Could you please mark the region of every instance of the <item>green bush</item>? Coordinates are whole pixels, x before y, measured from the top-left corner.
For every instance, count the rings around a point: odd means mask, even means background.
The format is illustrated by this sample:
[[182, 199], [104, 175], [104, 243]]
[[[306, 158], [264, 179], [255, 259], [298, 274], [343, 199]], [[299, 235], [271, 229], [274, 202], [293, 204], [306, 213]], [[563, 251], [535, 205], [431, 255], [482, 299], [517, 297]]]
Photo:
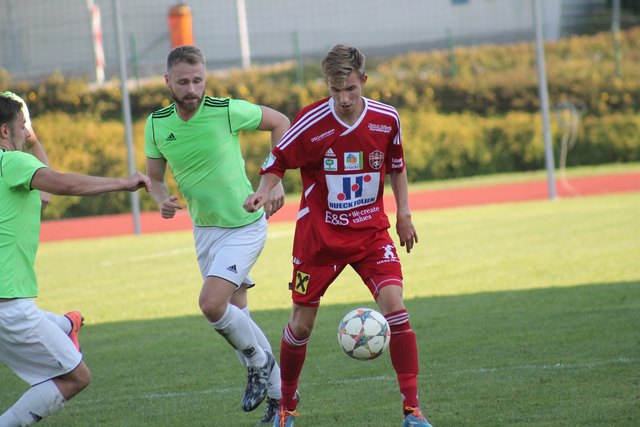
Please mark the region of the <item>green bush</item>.
[[[416, 52], [389, 58], [369, 58], [366, 96], [394, 105], [401, 112], [409, 177], [412, 182], [491, 173], [540, 169], [544, 163], [534, 45], [530, 43], [454, 48], [456, 70], [454, 74], [449, 51]], [[552, 105], [571, 101], [583, 116], [577, 142], [567, 159], [567, 165], [587, 165], [611, 162], [640, 161], [640, 27], [620, 32], [623, 78], [616, 76], [615, 55], [611, 33], [565, 38], [545, 45], [549, 92]], [[97, 89], [83, 81], [54, 74], [40, 84], [12, 83], [7, 73], [0, 70], [0, 84], [23, 96], [28, 103], [36, 129], [54, 167], [58, 170], [119, 177], [126, 174], [127, 156], [122, 122], [120, 86], [115, 81]], [[207, 83], [208, 95], [244, 99], [274, 108], [293, 118], [300, 108], [328, 94], [317, 63], [304, 65], [305, 81], [297, 83], [295, 63], [285, 63], [273, 67], [210, 73]], [[145, 120], [150, 113], [170, 103], [169, 93], [161, 78], [130, 92], [134, 126], [134, 140], [137, 169], [144, 170], [145, 162], [143, 135]], [[128, 209], [128, 197], [125, 193], [85, 198], [59, 198], [45, 211], [45, 218], [55, 218], [123, 212]], [[254, 184], [259, 180], [258, 171], [269, 149], [269, 136], [261, 132], [246, 132], [242, 137], [248, 175]], [[556, 120], [551, 120], [556, 164], [563, 131]], [[292, 171], [284, 177], [287, 191], [300, 191], [298, 172]], [[142, 210], [158, 208], [149, 196], [141, 193]], [[170, 192], [177, 193], [175, 182], [167, 171]]]
[[[516, 112], [488, 117], [470, 113], [448, 114], [411, 110], [401, 110], [405, 154], [410, 182], [505, 172], [536, 170], [543, 168], [544, 156], [540, 116], [534, 113]], [[50, 113], [35, 119], [34, 124], [45, 146], [53, 167], [59, 171], [111, 176], [127, 176], [127, 153], [123, 126], [119, 121], [104, 121], [87, 114], [71, 116], [60, 113]], [[618, 162], [640, 161], [640, 146], [637, 135], [640, 135], [640, 114], [617, 114], [604, 117], [585, 117], [580, 127], [576, 143], [566, 159], [569, 166]], [[126, 212], [129, 208], [129, 197], [122, 192], [85, 198], [75, 197], [58, 197], [45, 212], [45, 218], [49, 219]], [[243, 132], [241, 140], [247, 173], [255, 186], [259, 179], [259, 169], [269, 151], [270, 143], [269, 134], [265, 132]], [[134, 145], [137, 170], [145, 171], [145, 160], [143, 134], [145, 119], [134, 122]], [[284, 184], [287, 192], [301, 191], [299, 171], [289, 171], [285, 176]], [[564, 132], [553, 119], [552, 133], [556, 166], [559, 162], [560, 142]], [[156, 210], [157, 206], [147, 193], [140, 192], [142, 210]], [[168, 184], [172, 194], [180, 194], [168, 168], [167, 173]]]
[[[490, 45], [454, 48], [454, 54], [457, 72], [453, 76], [449, 51], [416, 52], [387, 58], [369, 58], [367, 94], [374, 99], [389, 103], [401, 109], [413, 108], [451, 113], [469, 111], [482, 115], [505, 114], [512, 111], [534, 112], [539, 109], [535, 51], [532, 42], [508, 45]], [[640, 111], [640, 28], [619, 32], [622, 78], [616, 75], [615, 52], [612, 35], [607, 32], [589, 36], [575, 36], [546, 43], [545, 47], [549, 92], [552, 103], [558, 103], [568, 99], [578, 103], [591, 115], [606, 115], [611, 113]], [[277, 66], [212, 73], [208, 79], [208, 93], [215, 96], [227, 96], [245, 99], [277, 109], [293, 117], [301, 107], [326, 94], [326, 88], [320, 76], [319, 63], [305, 65], [305, 82], [301, 85], [296, 82], [294, 63], [285, 63]], [[34, 85], [23, 82], [12, 83], [6, 73], [0, 73], [0, 82], [9, 89], [25, 96], [34, 116], [50, 111], [94, 114], [104, 119], [120, 119], [121, 96], [118, 82], [112, 82], [104, 88], [96, 89], [77, 79], [65, 79], [61, 74], [54, 74], [44, 82]], [[158, 79], [131, 92], [131, 107], [135, 118], [145, 117], [157, 108], [170, 102], [163, 80]]]

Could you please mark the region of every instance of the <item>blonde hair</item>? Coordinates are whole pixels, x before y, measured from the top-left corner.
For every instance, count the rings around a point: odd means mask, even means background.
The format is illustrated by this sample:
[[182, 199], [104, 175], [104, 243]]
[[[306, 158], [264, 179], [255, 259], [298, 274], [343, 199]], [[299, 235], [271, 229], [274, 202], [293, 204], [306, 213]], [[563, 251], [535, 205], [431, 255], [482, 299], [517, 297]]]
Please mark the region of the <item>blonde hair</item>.
[[357, 48], [348, 46], [343, 44], [337, 44], [324, 57], [321, 64], [325, 81], [333, 80], [339, 82], [344, 81], [354, 70], [361, 79], [365, 74], [365, 56]]

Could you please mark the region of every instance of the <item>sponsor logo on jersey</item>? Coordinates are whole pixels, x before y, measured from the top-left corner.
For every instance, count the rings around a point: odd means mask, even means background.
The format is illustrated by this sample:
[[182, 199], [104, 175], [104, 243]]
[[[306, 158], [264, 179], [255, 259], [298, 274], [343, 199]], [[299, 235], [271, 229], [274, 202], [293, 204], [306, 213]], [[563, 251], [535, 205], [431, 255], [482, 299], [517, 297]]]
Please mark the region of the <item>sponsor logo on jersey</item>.
[[317, 135], [311, 138], [310, 141], [313, 142], [317, 142], [334, 134], [335, 134], [336, 130], [335, 129], [331, 129], [327, 131], [326, 131], [319, 135]]
[[373, 215], [381, 211], [377, 205], [372, 207], [353, 211], [350, 213], [353, 219], [351, 220], [355, 223], [359, 223], [367, 221], [373, 219]]
[[401, 158], [393, 158], [391, 159], [392, 165], [392, 169], [402, 169], [403, 165], [403, 159]]
[[363, 160], [362, 162], [363, 156], [363, 152], [345, 152], [344, 155], [344, 171], [362, 170]]
[[176, 141], [176, 138], [174, 134], [172, 133], [170, 133], [165, 140], [166, 141]]
[[367, 205], [374, 203], [377, 199], [380, 181], [380, 173], [376, 172], [371, 173], [342, 175], [325, 175], [328, 191], [328, 208], [334, 211], [344, 211]]
[[383, 252], [382, 258], [378, 261], [377, 260], [377, 264], [381, 264], [391, 262], [399, 262], [399, 260], [396, 254], [395, 248], [394, 245], [390, 244], [386, 244], [380, 248]]
[[308, 287], [308, 283], [310, 279], [310, 275], [301, 271], [297, 271], [296, 274], [293, 290], [294, 291], [301, 294], [306, 295]]
[[389, 133], [393, 130], [391, 126], [379, 124], [370, 123], [369, 122], [368, 127], [369, 130], [374, 132]]
[[324, 170], [327, 171], [337, 171], [338, 169], [338, 160], [335, 158], [329, 158], [325, 157], [324, 160]]
[[345, 226], [349, 224], [349, 215], [346, 213], [339, 214], [329, 211], [325, 211], [325, 222], [334, 225]]
[[370, 166], [374, 169], [379, 169], [382, 167], [384, 159], [384, 153], [378, 150], [375, 151], [369, 154], [369, 162]]
[[271, 152], [268, 157], [265, 160], [262, 165], [262, 170], [266, 170], [269, 167], [274, 163], [276, 159], [274, 155]]
[[333, 148], [329, 148], [325, 153], [325, 157], [336, 157], [336, 155], [332, 149]]

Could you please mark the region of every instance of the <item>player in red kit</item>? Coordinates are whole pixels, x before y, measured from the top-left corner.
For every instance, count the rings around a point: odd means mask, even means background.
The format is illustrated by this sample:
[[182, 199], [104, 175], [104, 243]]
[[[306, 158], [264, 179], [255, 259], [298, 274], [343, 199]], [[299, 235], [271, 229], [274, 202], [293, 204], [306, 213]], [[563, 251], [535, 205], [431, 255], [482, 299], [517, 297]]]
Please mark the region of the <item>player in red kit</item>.
[[302, 109], [262, 167], [260, 184], [256, 192], [247, 197], [243, 207], [250, 212], [258, 209], [266, 202], [268, 191], [280, 181], [286, 170], [299, 168], [303, 184], [303, 193], [297, 220], [293, 248], [292, 313], [283, 334], [280, 357], [282, 386], [282, 398], [274, 426], [293, 426], [296, 416], [298, 380], [305, 360], [307, 346], [322, 297], [332, 283], [348, 264], [358, 273], [370, 291], [391, 327], [390, 355], [397, 377], [403, 401], [404, 419], [403, 426], [430, 426], [421, 412], [418, 400], [418, 355], [416, 337], [409, 322], [409, 315], [403, 304], [401, 266], [394, 243], [388, 231], [390, 224], [383, 205], [384, 178], [388, 174], [397, 206], [396, 230], [401, 244], [409, 252], [418, 241], [408, 204], [408, 187], [402, 145], [402, 135], [398, 113], [393, 107], [361, 96], [367, 79], [364, 56], [355, 48], [337, 44], [322, 60], [322, 70], [331, 95]]

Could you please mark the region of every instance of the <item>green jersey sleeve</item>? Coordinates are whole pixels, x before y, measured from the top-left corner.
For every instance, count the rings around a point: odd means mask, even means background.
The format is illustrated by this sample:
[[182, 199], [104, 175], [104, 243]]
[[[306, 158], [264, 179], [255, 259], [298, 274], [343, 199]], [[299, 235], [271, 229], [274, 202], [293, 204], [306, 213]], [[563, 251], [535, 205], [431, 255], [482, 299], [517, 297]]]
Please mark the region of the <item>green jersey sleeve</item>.
[[144, 136], [145, 142], [145, 153], [147, 157], [155, 159], [159, 159], [164, 157], [158, 148], [156, 144], [152, 119], [153, 113], [147, 119], [145, 126]]
[[262, 121], [262, 110], [260, 106], [243, 100], [231, 99], [229, 101], [229, 111], [231, 131], [235, 134], [242, 130], [256, 130]]
[[29, 154], [17, 151], [6, 153], [0, 159], [0, 174], [3, 180], [9, 188], [22, 188], [27, 190], [31, 190], [31, 183], [33, 176], [37, 170], [47, 166], [35, 157]]

